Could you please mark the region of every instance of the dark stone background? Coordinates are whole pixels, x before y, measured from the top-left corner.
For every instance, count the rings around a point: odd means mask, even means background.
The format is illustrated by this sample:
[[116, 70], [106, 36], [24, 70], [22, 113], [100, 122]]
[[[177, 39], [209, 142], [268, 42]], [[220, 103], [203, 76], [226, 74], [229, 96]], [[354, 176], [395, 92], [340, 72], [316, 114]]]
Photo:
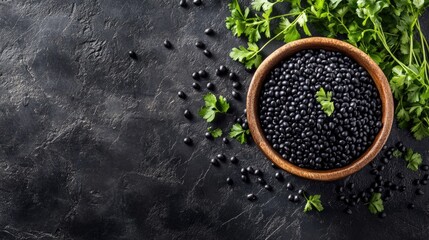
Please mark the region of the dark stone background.
[[[320, 193], [326, 209], [321, 213], [302, 213], [304, 203], [294, 204], [287, 201], [288, 189], [273, 178], [275, 171], [253, 143], [243, 146], [235, 142], [224, 146], [220, 139], [209, 141], [203, 137], [208, 124], [197, 118], [189, 122], [181, 114], [186, 107], [195, 114], [201, 105], [203, 92], [191, 89], [193, 71], [205, 68], [211, 74], [210, 79], [216, 86], [216, 93], [226, 96], [233, 105], [233, 111], [220, 123], [214, 123], [226, 131], [244, 108], [244, 101], [231, 100], [231, 81], [214, 77], [214, 69], [222, 63], [239, 74], [241, 82], [247, 86], [251, 78], [241, 65], [230, 60], [228, 54], [231, 48], [241, 43], [224, 28], [228, 0], [206, 0], [201, 8], [191, 4], [187, 9], [178, 7], [178, 0], [43, 0], [1, 0], [0, 8], [0, 239], [304, 239], [429, 239], [429, 200], [427, 196], [415, 196], [410, 181], [424, 174], [408, 171], [401, 160], [392, 161], [382, 175], [399, 183], [394, 176], [398, 171], [406, 173], [407, 194], [395, 192], [393, 198], [385, 204], [387, 219], [381, 219], [370, 214], [363, 204], [353, 209], [353, 215], [343, 214], [344, 205], [336, 200], [334, 186], [353, 181], [358, 191], [366, 188], [373, 178], [368, 173], [369, 167], [346, 179], [333, 183], [317, 183], [286, 175], [286, 179], [314, 194]], [[244, 184], [239, 180], [239, 166], [252, 166], [264, 170], [266, 180], [276, 188], [272, 193], [262, 189], [252, 177], [252, 184]], [[400, 140], [424, 154], [424, 161], [428, 163], [428, 140], [417, 142], [406, 131], [398, 130], [395, 125], [389, 141], [390, 145]], [[222, 151], [228, 156], [236, 155], [241, 161], [238, 167], [226, 162], [218, 169], [209, 164], [209, 159]], [[215, 56], [207, 59], [193, 44], [199, 39], [205, 42]], [[217, 33], [213, 38], [202, 33], [206, 27], [213, 27]], [[425, 14], [422, 25], [429, 37], [429, 15]], [[183, 144], [184, 136], [191, 136], [195, 143], [192, 148]], [[166, 37], [173, 43], [174, 49], [168, 50], [161, 45]], [[249, 193], [257, 193], [258, 201], [251, 203], [244, 197]], [[137, 52], [139, 60], [134, 62], [126, 53], [131, 49]], [[188, 94], [186, 101], [176, 97], [180, 89]], [[410, 200], [416, 203], [416, 209], [410, 211], [405, 207]], [[229, 176], [235, 180], [233, 188], [226, 185], [225, 179]], [[240, 92], [245, 97], [245, 88]]]

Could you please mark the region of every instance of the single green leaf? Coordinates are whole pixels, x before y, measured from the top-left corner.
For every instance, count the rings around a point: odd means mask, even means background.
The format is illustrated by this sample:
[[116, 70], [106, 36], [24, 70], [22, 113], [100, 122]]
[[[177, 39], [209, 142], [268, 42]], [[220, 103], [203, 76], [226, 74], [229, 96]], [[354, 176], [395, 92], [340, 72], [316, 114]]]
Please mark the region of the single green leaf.
[[405, 154], [405, 156], [404, 158], [407, 162], [407, 168], [413, 171], [417, 171], [419, 167], [422, 162], [422, 159], [421, 154], [418, 153], [413, 151], [411, 148], [408, 148]]
[[242, 144], [243, 144], [247, 142], [247, 137], [250, 133], [251, 132], [247, 129], [248, 130], [243, 129], [241, 125], [237, 123], [235, 124], [234, 124], [230, 130], [229, 137], [236, 139], [238, 141]]
[[211, 128], [213, 127], [210, 127], [207, 129], [210, 134], [211, 134], [213, 138], [217, 138], [222, 136], [222, 130], [218, 128], [214, 129]]
[[403, 154], [400, 150], [396, 149], [393, 151], [393, 155], [395, 158], [399, 158], [402, 157]]
[[373, 214], [376, 214], [380, 212], [383, 212], [384, 210], [383, 200], [381, 198], [381, 194], [379, 193], [373, 193], [370, 199], [368, 207], [369, 211]]
[[321, 196], [319, 195], [312, 195], [307, 198], [306, 199], [306, 204], [304, 208], [304, 212], [312, 211], [313, 207], [317, 209], [316, 210], [320, 212], [324, 210], [323, 206], [320, 199]]
[[326, 116], [330, 116], [333, 114], [334, 110], [334, 104], [332, 101], [332, 92], [329, 91], [327, 92], [326, 93], [322, 86], [316, 93], [316, 100], [321, 104], [322, 110], [328, 115]]
[[219, 96], [219, 100], [217, 101], [216, 106], [220, 113], [225, 113], [229, 110], [230, 106], [226, 99], [222, 96]]

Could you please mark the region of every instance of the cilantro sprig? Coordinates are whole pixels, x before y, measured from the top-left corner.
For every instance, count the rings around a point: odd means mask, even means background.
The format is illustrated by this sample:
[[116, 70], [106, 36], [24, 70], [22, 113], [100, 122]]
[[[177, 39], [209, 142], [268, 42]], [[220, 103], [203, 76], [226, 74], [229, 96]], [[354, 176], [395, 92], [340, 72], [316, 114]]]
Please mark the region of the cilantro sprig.
[[372, 214], [376, 214], [380, 212], [383, 212], [384, 210], [383, 200], [381, 198], [381, 194], [379, 193], [373, 193], [368, 204], [368, 209]]
[[[230, 55], [233, 59], [242, 63], [248, 68], [258, 67], [262, 61], [262, 50], [274, 40], [289, 42], [301, 38], [302, 33], [308, 36], [312, 35], [310, 29], [314, 29], [323, 36], [330, 37], [345, 37], [345, 41], [356, 46], [368, 54], [382, 69], [389, 79], [391, 89], [397, 102], [395, 112], [400, 128], [409, 128], [415, 138], [419, 140], [429, 136], [429, 44], [423, 33], [419, 18], [429, 5], [429, 1], [421, 0], [408, 1], [404, 0], [378, 1], [374, 0], [356, 0], [352, 1], [330, 0], [307, 0], [305, 4], [298, 0], [252, 0], [249, 7], [241, 7], [237, 0], [232, 0], [229, 5], [230, 16], [226, 18], [226, 26], [236, 37], [244, 37], [247, 41], [247, 47], [241, 46], [234, 48]], [[277, 15], [274, 9], [277, 4], [282, 13]], [[311, 24], [312, 28], [307, 27]]]
[[411, 148], [407, 148], [404, 158], [406, 160], [407, 164], [407, 168], [413, 171], [417, 171], [422, 162], [422, 157], [420, 153], [414, 152]]
[[305, 195], [306, 203], [304, 208], [304, 212], [307, 212], [313, 210], [313, 207], [318, 211], [320, 212], [324, 210], [324, 208], [321, 201], [321, 195], [311, 195], [307, 198]]
[[236, 139], [236, 140], [242, 144], [247, 143], [247, 137], [250, 133], [249, 129], [243, 129], [241, 125], [237, 123], [235, 124], [234, 124], [230, 130], [229, 137]]
[[211, 135], [213, 138], [217, 138], [222, 136], [223, 133], [221, 129], [217, 128], [216, 129], [212, 129], [212, 127], [209, 127], [207, 130]]
[[324, 88], [322, 86], [316, 93], [316, 100], [320, 103], [322, 110], [328, 115], [326, 116], [331, 116], [333, 114], [335, 107], [334, 109], [334, 104], [332, 101], [332, 92], [330, 91], [325, 92]]
[[210, 93], [207, 93], [203, 98], [205, 102], [205, 106], [202, 107], [199, 112], [199, 116], [200, 116], [208, 122], [212, 122], [215, 118], [218, 113], [223, 114], [221, 113], [226, 113], [230, 107], [229, 103], [227, 101], [223, 96], [219, 96], [219, 98], [217, 98], [214, 94]]

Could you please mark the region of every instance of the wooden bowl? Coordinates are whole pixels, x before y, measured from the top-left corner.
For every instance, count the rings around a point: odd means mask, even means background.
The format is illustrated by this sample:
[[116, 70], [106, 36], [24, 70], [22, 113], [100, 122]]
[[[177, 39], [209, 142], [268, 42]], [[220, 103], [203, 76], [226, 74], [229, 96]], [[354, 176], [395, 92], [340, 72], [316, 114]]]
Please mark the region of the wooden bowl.
[[[394, 106], [392, 95], [389, 84], [383, 72], [378, 66], [369, 56], [359, 49], [345, 42], [334, 39], [318, 37], [313, 37], [291, 42], [281, 47], [274, 52], [265, 59], [256, 71], [254, 75], [248, 91], [247, 100], [247, 116], [250, 131], [255, 142], [260, 149], [271, 161], [284, 170], [290, 173], [304, 178], [322, 181], [331, 181], [343, 178], [356, 172], [372, 161], [382, 148], [387, 140], [391, 130], [393, 120]], [[361, 66], [366, 69], [375, 83], [381, 99], [382, 107], [382, 121], [383, 125], [372, 144], [360, 157], [344, 167], [328, 170], [313, 170], [299, 167], [285, 160], [271, 145], [266, 139], [259, 120], [259, 96], [267, 75], [283, 60], [304, 49], [322, 49], [341, 52], [354, 60]]]

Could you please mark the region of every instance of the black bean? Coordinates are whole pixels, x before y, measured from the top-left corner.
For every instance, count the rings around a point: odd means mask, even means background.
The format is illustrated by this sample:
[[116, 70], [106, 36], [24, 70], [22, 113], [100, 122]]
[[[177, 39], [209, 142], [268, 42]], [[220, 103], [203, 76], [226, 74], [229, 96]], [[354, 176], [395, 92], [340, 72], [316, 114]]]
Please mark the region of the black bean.
[[257, 196], [253, 194], [249, 194], [248, 193], [247, 198], [249, 201], [253, 201], [257, 200]]
[[351, 213], [353, 213], [351, 209], [347, 207], [344, 211], [346, 214], [351, 215], [353, 214]]
[[248, 182], [249, 180], [247, 176], [248, 175], [241, 175], [241, 178], [243, 182]]
[[185, 139], [183, 140], [185, 144], [190, 145], [192, 144], [192, 139], [188, 137], [185, 137], [187, 138], [183, 138]]
[[229, 141], [225, 136], [222, 140], [224, 144], [229, 144]]
[[338, 196], [337, 199], [341, 201], [344, 201], [345, 199], [345, 195], [342, 194]]
[[210, 140], [214, 139], [213, 138], [213, 137], [210, 132], [206, 132], [205, 135], [206, 138]]
[[236, 89], [240, 89], [241, 88], [241, 84], [238, 82], [233, 82], [233, 88]]
[[195, 82], [192, 84], [192, 87], [196, 90], [200, 90], [201, 88], [199, 84]]
[[236, 73], [232, 72], [230, 72], [229, 77], [230, 80], [234, 81], [238, 80], [238, 75], [237, 77]]
[[204, 70], [200, 70], [199, 72], [198, 70], [198, 74], [201, 78], [205, 78], [208, 77], [208, 73]]
[[306, 194], [305, 190], [301, 189], [299, 189], [298, 192], [299, 195], [303, 196], [307, 195]]
[[205, 29], [204, 33], [207, 35], [214, 35], [215, 32], [214, 31], [212, 28], [209, 28]]
[[130, 50], [128, 53], [129, 57], [135, 60], [137, 60], [138, 56], [137, 55], [134, 51]]
[[232, 93], [232, 95], [235, 99], [240, 100], [241, 98], [240, 94], [237, 92], [233, 90]]
[[410, 203], [407, 205], [408, 209], [414, 209], [415, 207], [416, 206], [412, 203]]
[[340, 193], [344, 192], [344, 187], [342, 186], [337, 186], [336, 190], [337, 190], [338, 193]]
[[259, 176], [263, 176], [263, 172], [261, 170], [257, 169], [254, 171], [255, 176], [256, 175]]
[[422, 179], [425, 180], [429, 180], [429, 174], [425, 174]]
[[421, 165], [420, 168], [422, 171], [429, 171], [429, 165]]
[[294, 187], [289, 181], [286, 186], [288, 190], [292, 190], [291, 191], [295, 188]]
[[193, 4], [197, 6], [200, 6], [202, 3], [202, 1], [200, 0], [193, 0]]
[[238, 161], [237, 157], [233, 156], [230, 158], [230, 162], [233, 164], [237, 164], [238, 162]]
[[208, 82], [206, 86], [208, 90], [213, 91], [215, 89], [215, 85], [213, 83], [209, 82], [209, 84]]
[[279, 172], [276, 172], [275, 174], [275, 178], [280, 181], [283, 181], [284, 179], [283, 175]]
[[216, 157], [217, 159], [223, 162], [227, 159], [226, 158], [224, 154], [220, 153], [221, 154], [217, 154]]
[[198, 72], [193, 72], [192, 74], [192, 78], [196, 80], [199, 80], [200, 78], [200, 74], [199, 76]]
[[186, 99], [186, 95], [183, 91], [179, 91], [178, 94], [179, 97], [183, 99]]
[[227, 67], [223, 65], [219, 66], [218, 70], [219, 76], [226, 74], [228, 71]]
[[171, 49], [172, 47], [172, 45], [170, 41], [166, 39], [167, 40], [164, 40], [163, 44], [166, 48]]
[[187, 4], [186, 0], [180, 0], [179, 5], [184, 8], [187, 7]]
[[233, 180], [232, 179], [228, 177], [226, 180], [226, 181], [228, 185], [232, 185], [233, 184]]
[[288, 199], [290, 202], [294, 202], [294, 196], [291, 194], [288, 195]]
[[298, 195], [294, 195], [293, 200], [294, 202], [298, 202], [299, 200], [299, 196]]
[[216, 166], [220, 166], [219, 161], [216, 159], [211, 159], [210, 161], [212, 165]]
[[246, 169], [247, 168], [241, 168], [240, 170], [241, 174], [245, 175], [246, 174], [248, 173]]
[[355, 184], [351, 182], [346, 186], [351, 190], [353, 190], [355, 186]]
[[192, 113], [188, 110], [186, 109], [184, 112], [184, 116], [188, 119], [192, 119]]
[[277, 165], [273, 163], [271, 163], [272, 168], [277, 169], [279, 169]]
[[427, 185], [428, 184], [428, 180], [420, 180], [420, 184], [423, 185]]
[[263, 178], [259, 177], [258, 176], [257, 181], [262, 185], [266, 185], [266, 182]]
[[195, 44], [196, 47], [202, 49], [206, 48], [205, 47], [205, 44], [201, 41], [197, 41]]
[[247, 172], [251, 174], [254, 174], [254, 169], [250, 166], [246, 168]]
[[270, 191], [272, 191], [272, 186], [267, 184], [263, 187], [267, 190]]
[[203, 52], [205, 56], [209, 58], [212, 57], [212, 53], [207, 49], [204, 49]]
[[418, 179], [414, 179], [412, 182], [412, 184], [416, 186], [420, 185], [420, 180]]
[[379, 212], [379, 217], [381, 218], [385, 218], [387, 216], [385, 212], [381, 212], [380, 214]]

